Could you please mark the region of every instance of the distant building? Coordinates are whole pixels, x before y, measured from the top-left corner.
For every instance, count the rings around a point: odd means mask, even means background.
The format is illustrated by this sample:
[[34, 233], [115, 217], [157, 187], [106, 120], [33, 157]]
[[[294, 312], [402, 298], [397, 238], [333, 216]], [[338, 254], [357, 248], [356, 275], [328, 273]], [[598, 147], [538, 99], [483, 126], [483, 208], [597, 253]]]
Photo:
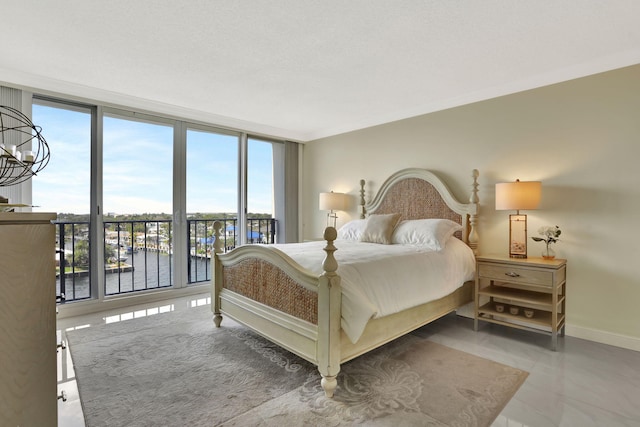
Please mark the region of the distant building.
[[[248, 243], [267, 243], [266, 239], [263, 233], [257, 231], [247, 230], [247, 239]], [[236, 230], [236, 226], [230, 225], [226, 227], [225, 233], [227, 239], [233, 238], [237, 235]]]

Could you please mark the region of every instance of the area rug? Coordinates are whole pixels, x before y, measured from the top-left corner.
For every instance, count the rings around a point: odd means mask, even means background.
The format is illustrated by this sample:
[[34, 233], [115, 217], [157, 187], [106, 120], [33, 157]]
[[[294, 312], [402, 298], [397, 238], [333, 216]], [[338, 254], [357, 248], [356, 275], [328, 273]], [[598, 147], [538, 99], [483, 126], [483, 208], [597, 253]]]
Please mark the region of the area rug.
[[292, 426], [313, 425], [332, 426], [362, 424], [376, 426], [489, 426], [527, 377], [526, 372], [450, 348], [410, 334], [342, 365], [334, 398], [326, 398], [320, 386], [320, 376], [312, 364], [282, 349], [227, 318], [219, 329], [214, 327], [209, 306], [204, 306], [181, 312], [175, 312], [66, 332], [87, 426]]

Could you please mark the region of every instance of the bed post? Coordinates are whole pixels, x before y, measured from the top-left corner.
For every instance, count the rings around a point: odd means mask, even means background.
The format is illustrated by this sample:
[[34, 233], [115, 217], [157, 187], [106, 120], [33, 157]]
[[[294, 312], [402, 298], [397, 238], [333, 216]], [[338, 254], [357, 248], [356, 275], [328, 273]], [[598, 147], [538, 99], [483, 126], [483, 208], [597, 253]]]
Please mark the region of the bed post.
[[214, 230], [214, 238], [212, 258], [212, 279], [211, 277], [212, 295], [211, 308], [214, 315], [213, 320], [216, 327], [220, 327], [222, 319], [220, 308], [220, 293], [222, 289], [222, 265], [218, 258], [218, 254], [223, 253], [221, 238], [221, 233], [222, 223], [218, 221], [215, 221], [213, 226]]
[[361, 178], [360, 183], [360, 200], [361, 210], [360, 219], [365, 219], [366, 210], [365, 209], [365, 203], [366, 205], [365, 198], [365, 180]]
[[469, 222], [470, 228], [468, 238], [468, 243], [469, 247], [473, 250], [474, 255], [477, 255], [477, 250], [479, 238], [476, 227], [477, 225], [478, 205], [479, 201], [478, 192], [478, 182], [479, 172], [477, 169], [473, 169], [472, 174], [473, 181], [472, 186], [472, 192], [469, 199], [469, 202], [474, 205], [474, 209], [469, 215]]
[[322, 377], [321, 384], [327, 397], [332, 397], [337, 386], [336, 378], [340, 370], [341, 295], [341, 278], [336, 272], [338, 265], [334, 255], [336, 248], [333, 243], [337, 236], [337, 230], [332, 227], [326, 227], [323, 238], [328, 242], [324, 250], [326, 254], [323, 264], [324, 273], [319, 277], [318, 298], [318, 334], [317, 351], [318, 369]]

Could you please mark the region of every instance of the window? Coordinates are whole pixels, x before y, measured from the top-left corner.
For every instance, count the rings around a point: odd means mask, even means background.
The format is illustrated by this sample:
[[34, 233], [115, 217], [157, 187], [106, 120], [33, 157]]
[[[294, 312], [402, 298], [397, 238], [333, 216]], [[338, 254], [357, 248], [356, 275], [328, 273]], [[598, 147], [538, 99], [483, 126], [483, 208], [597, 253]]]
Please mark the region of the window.
[[236, 244], [235, 230], [237, 225], [238, 189], [238, 161], [239, 135], [229, 135], [208, 130], [188, 129], [186, 136], [186, 206], [189, 233], [188, 250], [188, 284], [211, 280], [210, 257], [213, 250], [213, 226], [215, 221], [222, 221], [223, 229], [224, 248], [233, 248]]
[[86, 106], [38, 100], [33, 105], [32, 114], [34, 122], [41, 126], [51, 149], [56, 153], [51, 157], [46, 169], [32, 180], [32, 201], [39, 211], [57, 213], [56, 234], [56, 260], [58, 273], [56, 283], [56, 295], [71, 300], [92, 298], [89, 233], [90, 225], [90, 202], [92, 123], [92, 109]]
[[248, 138], [247, 173], [247, 243], [275, 243], [275, 221], [271, 221], [274, 217], [274, 189], [273, 166], [273, 143], [253, 138]]
[[273, 186], [273, 152], [272, 143], [251, 138], [248, 138], [248, 177], [247, 196], [248, 202], [247, 204], [248, 212], [261, 215], [273, 215], [273, 203], [274, 199]]
[[66, 294], [66, 301], [91, 298], [103, 299], [107, 296], [165, 287], [182, 287], [207, 281], [211, 278], [210, 258], [213, 247], [213, 225], [216, 220], [222, 223], [223, 249], [228, 250], [242, 243], [274, 243], [277, 238], [277, 217], [284, 224], [284, 184], [285, 144], [233, 131], [172, 119], [98, 106], [81, 105], [61, 100], [34, 97], [33, 118], [42, 128], [52, 152], [50, 164], [42, 174], [32, 180], [33, 200], [39, 211], [57, 212], [63, 273], [58, 278], [58, 292]]
[[103, 200], [104, 212], [116, 216], [123, 214], [147, 214], [164, 216], [172, 214], [173, 162], [173, 128], [168, 125], [105, 115], [103, 121]]
[[104, 273], [105, 295], [111, 295], [140, 290], [171, 286], [173, 280], [172, 249], [173, 132], [173, 126], [150, 119], [141, 119], [139, 114], [132, 118], [110, 114], [103, 117], [102, 169], [104, 244]]

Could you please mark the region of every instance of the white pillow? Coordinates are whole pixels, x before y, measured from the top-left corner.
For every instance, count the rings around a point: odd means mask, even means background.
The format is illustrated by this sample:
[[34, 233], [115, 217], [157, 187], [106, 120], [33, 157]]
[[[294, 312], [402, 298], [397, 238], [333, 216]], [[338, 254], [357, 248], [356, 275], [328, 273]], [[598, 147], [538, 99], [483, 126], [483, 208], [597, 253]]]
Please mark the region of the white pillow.
[[400, 218], [400, 214], [381, 214], [379, 215], [371, 214], [367, 220], [366, 226], [360, 240], [364, 242], [387, 244], [391, 243], [392, 234]]
[[437, 251], [444, 249], [446, 243], [453, 234], [462, 229], [461, 225], [453, 221], [446, 219], [422, 219], [418, 220], [407, 220], [400, 222], [394, 231], [392, 238], [392, 244], [409, 244], [425, 246]]
[[360, 219], [354, 220], [348, 222], [338, 229], [338, 239], [352, 240], [356, 241], [360, 241], [365, 228], [367, 223], [367, 219]]

